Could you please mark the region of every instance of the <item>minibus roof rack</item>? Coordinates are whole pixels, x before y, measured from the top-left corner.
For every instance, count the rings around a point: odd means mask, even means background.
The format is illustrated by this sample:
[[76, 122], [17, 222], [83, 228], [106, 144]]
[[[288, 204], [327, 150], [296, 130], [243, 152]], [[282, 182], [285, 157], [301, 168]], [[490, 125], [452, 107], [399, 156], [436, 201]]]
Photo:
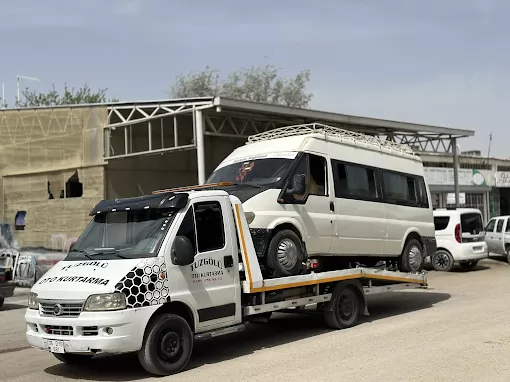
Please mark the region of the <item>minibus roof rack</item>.
[[303, 124], [286, 126], [249, 136], [247, 144], [287, 137], [303, 135], [317, 134], [324, 135], [325, 138], [332, 137], [341, 141], [341, 142], [357, 146], [363, 146], [378, 150], [387, 150], [393, 153], [404, 155], [409, 155], [419, 159], [419, 157], [408, 144], [399, 144], [395, 142], [381, 139], [377, 137], [369, 135], [319, 123], [311, 123], [309, 124]]

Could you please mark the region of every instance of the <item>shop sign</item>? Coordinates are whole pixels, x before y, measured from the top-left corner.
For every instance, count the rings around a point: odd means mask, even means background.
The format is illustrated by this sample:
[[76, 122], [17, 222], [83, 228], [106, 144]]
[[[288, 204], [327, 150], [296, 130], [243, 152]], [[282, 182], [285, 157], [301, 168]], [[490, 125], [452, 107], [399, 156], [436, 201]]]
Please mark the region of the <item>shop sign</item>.
[[509, 188], [510, 188], [510, 172], [496, 172], [495, 175], [495, 179], [496, 187]]
[[[458, 173], [459, 183], [460, 186], [491, 186], [493, 182], [491, 182], [491, 176], [492, 172], [487, 170], [465, 169], [459, 169]], [[445, 168], [425, 167], [424, 170], [426, 180], [429, 185], [452, 186], [454, 185], [454, 173], [453, 168]]]

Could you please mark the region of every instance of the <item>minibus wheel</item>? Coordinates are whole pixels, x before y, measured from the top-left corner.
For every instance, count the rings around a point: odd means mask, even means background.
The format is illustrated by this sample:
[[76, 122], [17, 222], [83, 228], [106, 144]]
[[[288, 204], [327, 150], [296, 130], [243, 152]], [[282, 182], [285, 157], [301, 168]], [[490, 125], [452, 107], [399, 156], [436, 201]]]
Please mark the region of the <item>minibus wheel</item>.
[[145, 333], [142, 347], [138, 353], [139, 362], [145, 370], [154, 375], [161, 376], [169, 375], [177, 373], [183, 370], [188, 363], [192, 353], [194, 337], [191, 328], [185, 319], [175, 314], [161, 314], [151, 319]]
[[424, 267], [425, 259], [423, 255], [423, 248], [420, 242], [417, 239], [413, 238], [408, 240], [400, 257], [399, 266], [400, 270], [406, 272], [421, 272]]
[[304, 256], [303, 255], [304, 252], [302, 242], [298, 235], [290, 229], [284, 229], [275, 233], [270, 242], [268, 247], [267, 258], [267, 262], [275, 277], [282, 277], [299, 275], [303, 267]]

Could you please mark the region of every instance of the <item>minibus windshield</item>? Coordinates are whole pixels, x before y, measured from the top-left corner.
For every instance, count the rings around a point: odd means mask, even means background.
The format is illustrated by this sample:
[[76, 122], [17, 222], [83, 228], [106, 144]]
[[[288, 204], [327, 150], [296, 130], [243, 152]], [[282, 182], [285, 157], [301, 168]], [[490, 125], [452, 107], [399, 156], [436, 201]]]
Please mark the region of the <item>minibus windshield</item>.
[[169, 209], [145, 209], [143, 210], [133, 210], [103, 213], [96, 215], [70, 250], [65, 260], [83, 260], [92, 259], [96, 260], [151, 257], [157, 256], [163, 240], [174, 218], [176, 211]]
[[235, 162], [219, 168], [209, 177], [207, 183], [230, 182], [237, 184], [241, 184], [259, 186], [276, 184], [280, 182], [289, 168], [293, 160], [288, 158], [265, 158]]

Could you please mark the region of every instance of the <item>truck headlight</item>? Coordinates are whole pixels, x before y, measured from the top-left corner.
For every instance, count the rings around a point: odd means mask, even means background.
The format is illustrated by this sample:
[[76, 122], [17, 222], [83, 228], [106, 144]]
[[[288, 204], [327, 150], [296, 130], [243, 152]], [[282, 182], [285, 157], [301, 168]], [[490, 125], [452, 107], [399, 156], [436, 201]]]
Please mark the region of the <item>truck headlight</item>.
[[29, 309], [38, 310], [39, 308], [39, 303], [38, 296], [36, 293], [30, 292], [28, 296], [28, 307]]
[[84, 308], [84, 311], [104, 311], [121, 310], [126, 309], [126, 296], [122, 293], [111, 293], [107, 294], [102, 294], [92, 295], [87, 298]]
[[251, 212], [245, 212], [245, 215], [248, 225], [252, 223], [255, 218], [255, 213]]

